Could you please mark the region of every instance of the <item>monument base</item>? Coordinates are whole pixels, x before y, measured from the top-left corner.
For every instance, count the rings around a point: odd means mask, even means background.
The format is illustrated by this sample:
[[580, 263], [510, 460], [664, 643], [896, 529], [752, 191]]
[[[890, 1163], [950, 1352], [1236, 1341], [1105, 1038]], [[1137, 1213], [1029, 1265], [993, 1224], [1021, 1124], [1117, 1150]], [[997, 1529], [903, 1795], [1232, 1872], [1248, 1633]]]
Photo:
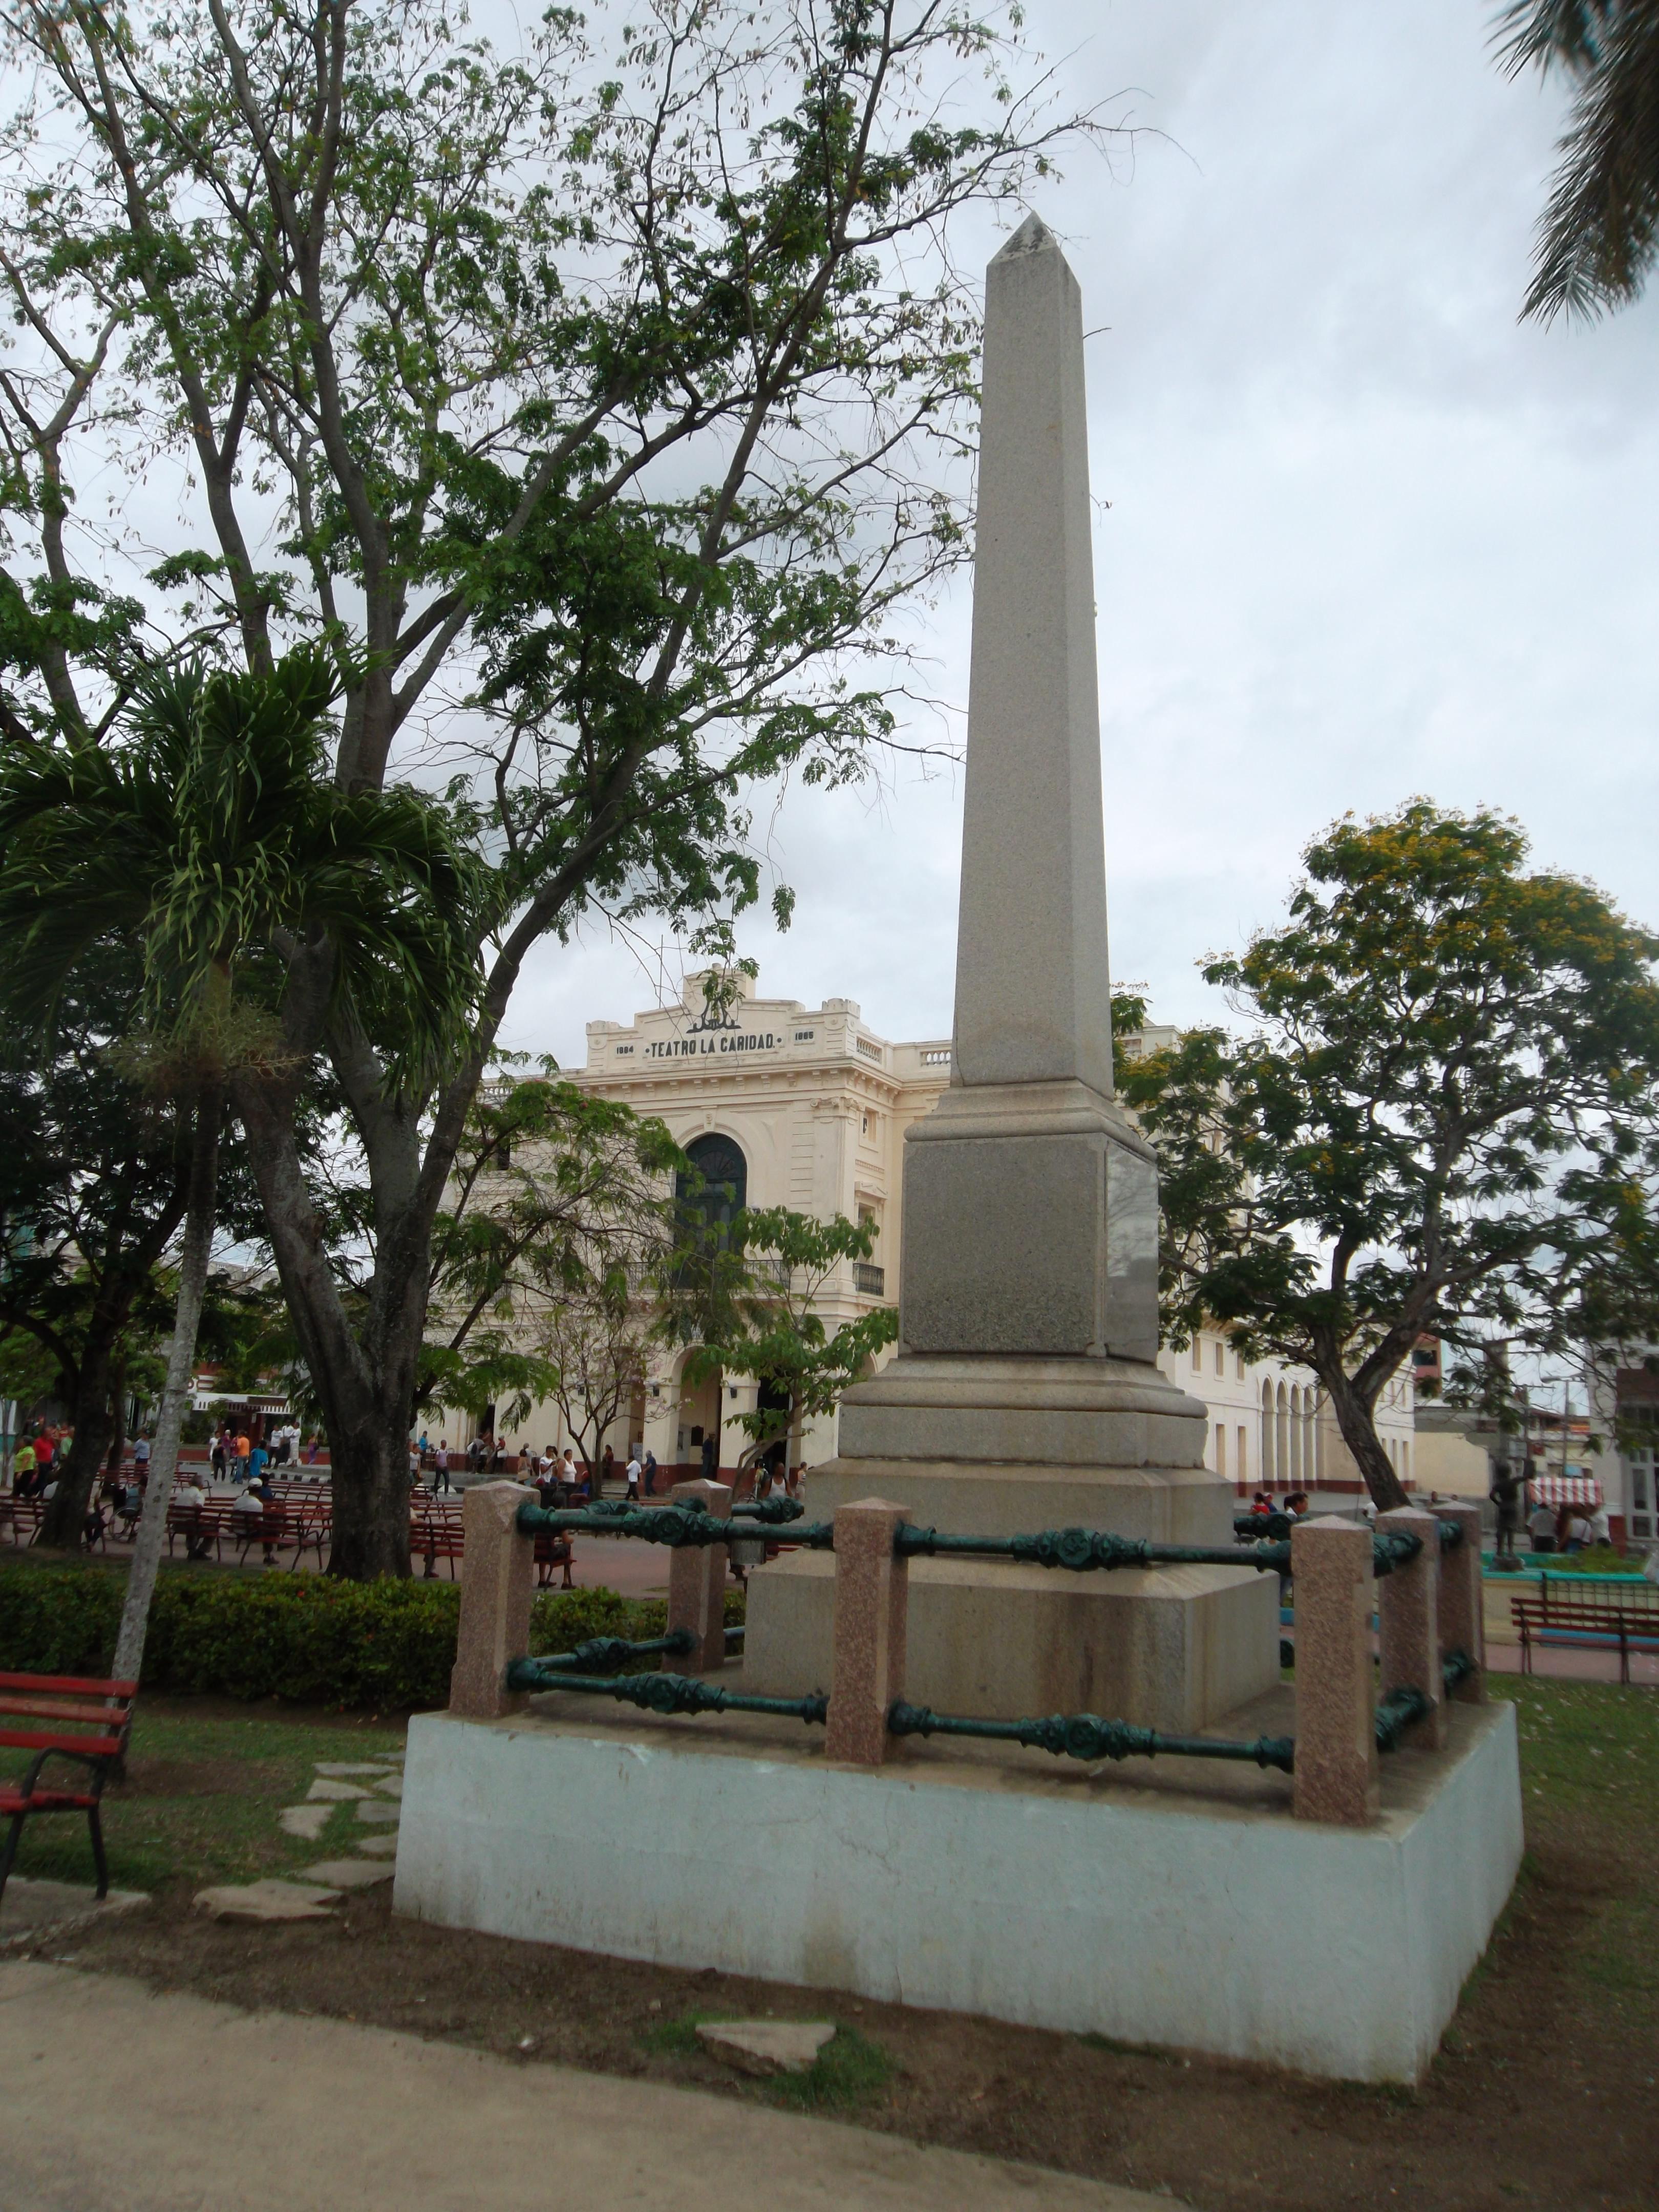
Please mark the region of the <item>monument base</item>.
[[[1221, 1713], [1268, 1690], [1279, 1678], [1279, 1577], [1248, 1569], [1193, 1566], [1086, 1575], [952, 1557], [912, 1560], [908, 1571], [906, 1697], [941, 1711], [999, 1719], [1083, 1711], [1174, 1733], [1194, 1732]], [[750, 1574], [744, 1680], [761, 1694], [798, 1697], [830, 1686], [836, 1589], [833, 1557], [798, 1552]]]
[[[685, 1968], [703, 1967], [1040, 2027], [1280, 2064], [1324, 2078], [1411, 2081], [1421, 2077], [1511, 1887], [1523, 1844], [1514, 1709], [1507, 1705], [1453, 1707], [1449, 1749], [1435, 1756], [1401, 1751], [1385, 1762], [1382, 1817], [1370, 1828], [1328, 1827], [1290, 1818], [1288, 1777], [1176, 1759], [1096, 1770], [994, 1747], [913, 1741], [879, 1771], [830, 1765], [819, 1735], [793, 1723], [729, 1714], [681, 1722], [568, 1697], [539, 1699], [530, 1716], [483, 1723], [428, 1714], [410, 1723], [394, 1909], [431, 1922]], [[1278, 1690], [1216, 1732], [1238, 1736], [1291, 1727], [1289, 1693]]]
[[[875, 1496], [904, 1506], [918, 1526], [994, 1537], [1075, 1526], [1159, 1543], [1232, 1550], [1232, 1489], [1203, 1465], [1206, 1410], [1146, 1362], [1121, 1359], [921, 1356], [906, 1352], [842, 1399], [840, 1455], [808, 1475], [808, 1517], [831, 1521], [844, 1504]], [[1279, 1676], [1278, 1577], [1243, 1567], [1197, 1566], [1080, 1574], [950, 1557], [911, 1562], [906, 1695], [941, 1711], [1000, 1718], [1081, 1710], [1172, 1732], [1192, 1731], [1273, 1686]], [[834, 1600], [832, 1560], [796, 1553], [752, 1576], [744, 1661], [749, 1680], [766, 1694], [800, 1695], [829, 1686]]]

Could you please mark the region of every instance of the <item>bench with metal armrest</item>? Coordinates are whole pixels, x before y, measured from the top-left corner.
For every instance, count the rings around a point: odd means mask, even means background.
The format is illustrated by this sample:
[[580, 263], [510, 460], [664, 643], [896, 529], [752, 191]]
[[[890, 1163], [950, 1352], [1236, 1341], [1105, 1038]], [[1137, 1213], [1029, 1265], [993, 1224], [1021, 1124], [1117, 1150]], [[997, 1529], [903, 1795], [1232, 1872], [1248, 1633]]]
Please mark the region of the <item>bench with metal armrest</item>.
[[[135, 1682], [0, 1673], [0, 1748], [34, 1753], [21, 1778], [0, 1778], [0, 1818], [9, 1824], [0, 1850], [0, 1897], [12, 1869], [26, 1820], [40, 1812], [84, 1811], [88, 1818], [100, 1899], [108, 1893], [108, 1871], [100, 1820], [100, 1802], [106, 1783], [125, 1759], [137, 1686]], [[69, 1787], [43, 1779], [48, 1763], [56, 1759], [87, 1768], [87, 1780], [66, 1777]], [[28, 1719], [46, 1725], [17, 1727], [9, 1723]]]

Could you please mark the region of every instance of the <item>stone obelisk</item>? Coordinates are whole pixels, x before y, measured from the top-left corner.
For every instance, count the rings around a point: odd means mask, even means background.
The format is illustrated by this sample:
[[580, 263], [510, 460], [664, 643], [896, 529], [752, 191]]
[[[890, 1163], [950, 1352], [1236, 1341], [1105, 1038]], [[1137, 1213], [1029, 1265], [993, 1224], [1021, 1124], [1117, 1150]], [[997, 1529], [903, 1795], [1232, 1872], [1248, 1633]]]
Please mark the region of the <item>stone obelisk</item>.
[[[898, 1356], [842, 1401], [839, 1457], [808, 1478], [811, 1516], [878, 1493], [941, 1528], [1002, 1534], [1070, 1524], [1206, 1547], [1231, 1541], [1231, 1490], [1204, 1467], [1206, 1412], [1157, 1370], [1158, 1195], [1153, 1155], [1114, 1097], [1081, 293], [1056, 240], [1032, 216], [990, 264], [987, 280], [978, 508], [952, 1083], [933, 1113], [907, 1133]], [[1247, 1570], [1216, 1566], [1079, 1577], [940, 1559], [912, 1565], [908, 1695], [941, 1709], [993, 1715], [1083, 1709], [1154, 1726], [1190, 1729], [1277, 1679], [1277, 1589]], [[746, 1672], [763, 1688], [810, 1689], [828, 1663], [830, 1561], [796, 1554], [751, 1578]]]

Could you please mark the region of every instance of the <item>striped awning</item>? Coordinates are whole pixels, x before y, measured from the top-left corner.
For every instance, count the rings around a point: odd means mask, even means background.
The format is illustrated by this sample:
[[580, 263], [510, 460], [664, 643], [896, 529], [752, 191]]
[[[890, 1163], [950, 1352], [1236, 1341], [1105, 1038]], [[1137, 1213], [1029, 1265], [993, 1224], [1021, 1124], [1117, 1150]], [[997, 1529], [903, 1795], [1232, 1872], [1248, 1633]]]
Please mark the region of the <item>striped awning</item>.
[[1564, 1506], [1583, 1506], [1595, 1510], [1603, 1504], [1601, 1487], [1596, 1478], [1582, 1475], [1547, 1474], [1534, 1475], [1529, 1486], [1532, 1504], [1558, 1509]]

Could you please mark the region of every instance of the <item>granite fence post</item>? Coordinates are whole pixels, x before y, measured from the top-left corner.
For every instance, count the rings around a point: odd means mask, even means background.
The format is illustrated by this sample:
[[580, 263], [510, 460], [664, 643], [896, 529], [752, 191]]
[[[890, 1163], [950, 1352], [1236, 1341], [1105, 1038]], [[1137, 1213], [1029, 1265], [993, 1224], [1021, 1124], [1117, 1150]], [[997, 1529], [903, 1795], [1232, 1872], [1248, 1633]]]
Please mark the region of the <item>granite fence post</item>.
[[[724, 1599], [729, 1565], [728, 1548], [724, 1545], [678, 1548], [671, 1552], [667, 1619], [668, 1631], [689, 1630], [695, 1640], [690, 1652], [672, 1662], [677, 1671], [699, 1674], [722, 1668], [725, 1660]], [[669, 1493], [670, 1503], [690, 1508], [700, 1503], [714, 1518], [729, 1519], [733, 1492], [732, 1486], [705, 1480], [694, 1480], [673, 1486]]]
[[841, 1505], [835, 1515], [835, 1586], [832, 1676], [826, 1728], [826, 1756], [832, 1760], [871, 1766], [883, 1765], [893, 1743], [885, 1726], [888, 1710], [904, 1692], [908, 1561], [894, 1554], [894, 1532], [909, 1518], [909, 1509], [873, 1498]]
[[1436, 1519], [1455, 1522], [1462, 1530], [1462, 1542], [1440, 1555], [1438, 1572], [1438, 1632], [1442, 1657], [1461, 1650], [1474, 1662], [1474, 1670], [1452, 1692], [1457, 1702], [1480, 1703], [1486, 1701], [1480, 1507], [1472, 1504], [1433, 1507]]
[[1380, 1800], [1370, 1629], [1374, 1583], [1371, 1535], [1366, 1527], [1332, 1516], [1297, 1522], [1291, 1534], [1296, 1656], [1296, 1743], [1292, 1802], [1295, 1818], [1361, 1826], [1376, 1818]]
[[1406, 1686], [1421, 1691], [1430, 1701], [1430, 1711], [1401, 1732], [1401, 1746], [1423, 1751], [1443, 1748], [1447, 1735], [1441, 1671], [1439, 1605], [1440, 1552], [1437, 1515], [1420, 1509], [1401, 1508], [1377, 1515], [1376, 1527], [1379, 1536], [1404, 1533], [1420, 1537], [1422, 1546], [1416, 1556], [1379, 1579], [1378, 1590], [1382, 1697]]
[[535, 1492], [514, 1482], [498, 1481], [469, 1486], [463, 1500], [464, 1559], [457, 1658], [452, 1673], [449, 1711], [455, 1716], [482, 1719], [495, 1718], [523, 1708], [524, 1696], [504, 1690], [503, 1674], [509, 1662], [527, 1655], [532, 1592], [533, 1539], [519, 1534], [514, 1519], [521, 1504], [535, 1501]]

